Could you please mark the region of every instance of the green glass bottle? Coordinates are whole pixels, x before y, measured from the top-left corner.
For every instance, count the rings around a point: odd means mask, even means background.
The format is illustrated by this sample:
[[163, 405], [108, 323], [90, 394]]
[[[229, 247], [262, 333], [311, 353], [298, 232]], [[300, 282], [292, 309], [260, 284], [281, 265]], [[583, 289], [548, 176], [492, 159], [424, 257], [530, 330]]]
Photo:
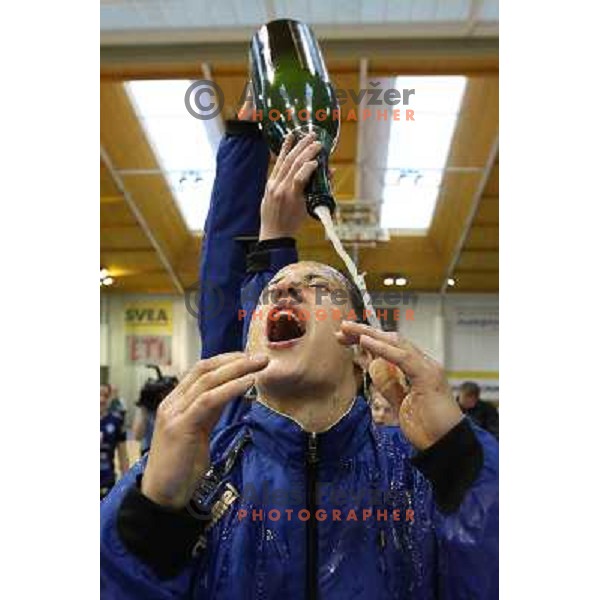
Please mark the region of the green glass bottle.
[[335, 201], [332, 193], [328, 170], [329, 157], [338, 142], [340, 123], [340, 113], [335, 91], [331, 82], [317, 41], [312, 31], [306, 24], [293, 20], [282, 19], [267, 23], [253, 36], [250, 51], [250, 70], [255, 104], [264, 133], [273, 152], [278, 155], [285, 136], [292, 131], [298, 139], [313, 131], [323, 146], [318, 158], [318, 166], [305, 190], [308, 213], [315, 218], [314, 207], [321, 205], [327, 206], [333, 215], [335, 208]]

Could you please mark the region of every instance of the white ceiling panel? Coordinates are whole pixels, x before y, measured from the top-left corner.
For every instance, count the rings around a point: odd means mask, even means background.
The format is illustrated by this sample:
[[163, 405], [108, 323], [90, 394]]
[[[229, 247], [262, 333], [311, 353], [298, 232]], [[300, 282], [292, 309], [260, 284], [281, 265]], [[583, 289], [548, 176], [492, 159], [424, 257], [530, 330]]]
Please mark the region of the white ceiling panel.
[[386, 10], [388, 2], [385, 0], [374, 0], [371, 2], [360, 2], [360, 18], [361, 22], [368, 23], [384, 22], [386, 19]]
[[484, 0], [482, 5], [478, 16], [480, 20], [485, 21], [499, 21], [499, 4], [498, 0]]
[[309, 12], [311, 16], [311, 22], [314, 24], [330, 23], [334, 22], [335, 8], [335, 1], [325, 2], [322, 0], [309, 0]]
[[464, 21], [468, 19], [470, 7], [472, 0], [442, 0], [438, 2], [435, 17], [437, 21], [447, 22], [458, 21]]
[[269, 19], [265, 3], [261, 0], [257, 0], [253, 2], [249, 2], [246, 0], [234, 0], [232, 3], [235, 8], [236, 20], [234, 24], [238, 26], [255, 26], [264, 23]]
[[101, 5], [101, 28], [103, 32], [120, 31], [145, 31], [177, 29], [194, 29], [255, 27], [272, 18], [295, 18], [318, 26], [337, 25], [378, 25], [389, 28], [390, 24], [407, 24], [434, 25], [441, 22], [454, 24], [467, 23], [472, 5], [477, 8], [476, 21], [490, 23], [498, 20], [498, 0], [253, 0], [102, 0]]
[[387, 7], [387, 19], [391, 21], [402, 22], [409, 21], [411, 13], [412, 0], [389, 0]]
[[414, 22], [424, 22], [435, 21], [435, 17], [437, 8], [437, 0], [412, 0], [411, 19]]

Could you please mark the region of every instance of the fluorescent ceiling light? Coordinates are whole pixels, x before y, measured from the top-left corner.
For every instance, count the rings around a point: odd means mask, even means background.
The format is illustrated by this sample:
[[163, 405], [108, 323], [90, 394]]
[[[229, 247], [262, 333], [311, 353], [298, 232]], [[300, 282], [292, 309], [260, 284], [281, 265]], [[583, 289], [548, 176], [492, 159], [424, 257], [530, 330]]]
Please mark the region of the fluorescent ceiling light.
[[[396, 77], [394, 87], [399, 90], [414, 89], [415, 93], [410, 96], [410, 104], [406, 106], [400, 105], [402, 120], [390, 122], [390, 131], [381, 216], [381, 226], [391, 229], [410, 229], [424, 232], [429, 228], [435, 209], [442, 179], [466, 84], [466, 78], [461, 76]], [[414, 110], [414, 121], [404, 121], [404, 115], [407, 108]]]
[[181, 213], [189, 229], [193, 231], [202, 231], [208, 210], [216, 169], [216, 151], [220, 135], [216, 119], [212, 121], [194, 119], [184, 105], [185, 92], [193, 82], [186, 80], [152, 80], [150, 81], [132, 81], [125, 84], [127, 91], [165, 178], [169, 185]]

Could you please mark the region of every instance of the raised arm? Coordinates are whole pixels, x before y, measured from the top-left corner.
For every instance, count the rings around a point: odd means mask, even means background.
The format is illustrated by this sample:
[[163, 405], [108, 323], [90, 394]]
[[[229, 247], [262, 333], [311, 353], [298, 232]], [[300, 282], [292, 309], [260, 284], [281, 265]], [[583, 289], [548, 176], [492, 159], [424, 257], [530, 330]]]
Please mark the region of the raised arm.
[[249, 325], [261, 292], [269, 281], [281, 268], [298, 261], [295, 237], [301, 226], [308, 216], [305, 203], [304, 190], [317, 165], [316, 157], [321, 149], [321, 144], [316, 141], [316, 136], [309, 134], [294, 145], [294, 137], [287, 136], [266, 187], [260, 210], [260, 227], [259, 242], [248, 257], [247, 274], [242, 290], [242, 310], [239, 317], [244, 319], [244, 343], [246, 338]]
[[224, 352], [242, 349], [242, 322], [237, 318], [240, 305], [240, 292], [245, 275], [247, 243], [238, 238], [258, 238], [260, 222], [260, 205], [266, 181], [269, 158], [269, 150], [256, 124], [250, 121], [227, 121], [225, 134], [218, 151], [216, 176], [205, 226], [200, 269], [200, 289], [198, 319], [202, 345], [202, 357], [207, 358]]
[[[294, 146], [292, 136], [287, 139], [273, 169], [260, 205], [260, 229], [259, 240], [248, 257], [246, 274], [246, 259], [241, 250], [235, 260], [243, 261], [242, 271], [245, 277], [238, 272], [232, 273], [230, 282], [226, 273], [217, 274], [224, 282], [226, 293], [222, 295], [228, 303], [218, 322], [219, 327], [206, 316], [201, 314], [201, 322], [205, 322], [215, 337], [211, 349], [219, 344], [218, 335], [231, 336], [225, 340], [240, 349], [244, 347], [249, 323], [261, 291], [278, 270], [291, 263], [297, 262], [298, 258], [294, 237], [307, 216], [304, 198], [304, 189], [317, 164], [314, 158], [320, 150], [320, 144], [316, 142], [314, 136], [307, 136]], [[236, 399], [226, 406], [218, 423], [214, 430], [215, 434], [222, 429], [239, 421], [250, 406], [244, 399]], [[220, 348], [219, 352], [235, 348], [228, 345]], [[228, 219], [237, 220], [237, 215], [230, 213]], [[210, 223], [211, 230], [216, 230], [215, 224]], [[256, 215], [258, 218], [259, 210], [256, 206]]]

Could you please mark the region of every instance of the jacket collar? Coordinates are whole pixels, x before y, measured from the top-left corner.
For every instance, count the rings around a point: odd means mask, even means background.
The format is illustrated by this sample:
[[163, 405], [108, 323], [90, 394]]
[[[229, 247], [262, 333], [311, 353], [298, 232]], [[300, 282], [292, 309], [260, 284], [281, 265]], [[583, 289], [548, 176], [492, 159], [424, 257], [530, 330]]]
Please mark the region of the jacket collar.
[[[289, 417], [273, 410], [259, 401], [254, 401], [250, 410], [245, 419], [249, 426], [253, 440], [259, 446], [278, 456], [285, 461], [305, 462], [307, 454], [310, 433], [303, 430], [300, 425]], [[326, 431], [316, 434], [318, 462], [333, 462], [354, 456], [367, 440], [372, 423], [370, 408], [364, 398], [357, 396], [351, 407], [336, 424]]]

